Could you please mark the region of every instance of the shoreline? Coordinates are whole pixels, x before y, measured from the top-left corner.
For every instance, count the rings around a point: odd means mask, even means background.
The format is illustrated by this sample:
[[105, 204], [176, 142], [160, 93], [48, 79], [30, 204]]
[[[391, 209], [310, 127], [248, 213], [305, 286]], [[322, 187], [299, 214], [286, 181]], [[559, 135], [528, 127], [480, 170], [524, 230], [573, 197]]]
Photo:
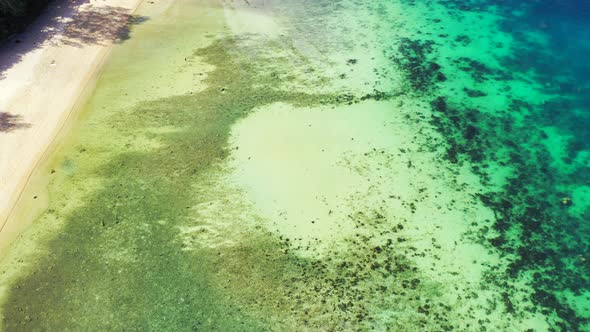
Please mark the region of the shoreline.
[[[278, 3], [253, 9], [252, 4], [166, 0], [171, 6], [142, 4], [130, 24], [149, 21], [133, 30], [133, 39], [122, 29], [122, 44], [112, 48], [106, 63], [79, 98], [83, 105], [74, 108], [29, 182], [12, 217], [17, 228], [41, 213], [8, 247], [0, 265], [0, 318], [4, 329], [55, 330], [183, 329], [187, 326], [218, 330], [386, 329], [467, 330], [586, 329], [589, 297], [575, 292], [586, 289], [584, 224], [579, 179], [570, 176], [586, 168], [559, 162], [569, 143], [567, 139], [556, 140], [562, 129], [547, 130], [545, 100], [557, 97], [542, 89], [543, 83], [505, 63], [522, 51], [498, 12], [478, 13], [435, 3], [411, 6], [403, 2]], [[102, 38], [119, 19], [96, 12], [89, 38]]]
[[[84, 35], [86, 24], [92, 25], [88, 20], [97, 18], [95, 13], [103, 13], [107, 20], [108, 10], [116, 10], [118, 19], [129, 20], [144, 0], [108, 0], [99, 4], [91, 1], [74, 8], [64, 8], [63, 3], [54, 3], [24, 32], [9, 39], [0, 50], [2, 68], [6, 68], [0, 75], [0, 100], [0, 110], [8, 119], [0, 132], [0, 156], [10, 156], [0, 160], [0, 257], [4, 256], [5, 250], [19, 234], [23, 232], [36, 216], [46, 205], [47, 195], [44, 187], [44, 177], [35, 177], [43, 160], [47, 159], [59, 139], [73, 119], [107, 60], [116, 40], [93, 40]], [[25, 43], [37, 45], [40, 36], [45, 30], [59, 31], [59, 33], [49, 36], [36, 47]], [[14, 55], [18, 50], [10, 46], [25, 44], [24, 49], [32, 48], [22, 54]], [[113, 31], [117, 33], [125, 30], [128, 26], [118, 26]], [[70, 17], [63, 18], [64, 11], [70, 11]], [[38, 178], [39, 184], [35, 185], [31, 182], [33, 178]], [[31, 190], [36, 192], [29, 197], [25, 194]], [[71, 26], [77, 35], [69, 31]]]

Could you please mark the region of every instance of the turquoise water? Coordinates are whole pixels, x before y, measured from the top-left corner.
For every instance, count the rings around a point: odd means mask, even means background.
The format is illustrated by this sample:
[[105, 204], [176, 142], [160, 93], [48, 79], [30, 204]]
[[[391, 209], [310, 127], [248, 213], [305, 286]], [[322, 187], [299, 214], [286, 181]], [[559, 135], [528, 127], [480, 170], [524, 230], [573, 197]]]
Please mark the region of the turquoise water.
[[[450, 96], [437, 91], [433, 106], [439, 115], [432, 121], [449, 141], [449, 157], [453, 162], [472, 161], [475, 172], [481, 175], [484, 184], [492, 180], [494, 171], [489, 169], [490, 162], [509, 165], [514, 171], [498, 189], [480, 196], [482, 202], [493, 209], [497, 218], [493, 227], [500, 235], [489, 239], [491, 245], [514, 257], [507, 269], [496, 276], [492, 282], [502, 285], [506, 279], [529, 278], [534, 291], [531, 297], [533, 303], [543, 312], [555, 315], [554, 330], [586, 330], [588, 326], [588, 237], [589, 203], [588, 178], [589, 114], [590, 100], [588, 96], [590, 66], [585, 59], [589, 55], [590, 13], [589, 3], [582, 1], [537, 1], [532, 3], [471, 1], [473, 2], [448, 2], [444, 5], [453, 11], [483, 13], [494, 11], [498, 13], [498, 30], [508, 34], [513, 40], [509, 53], [497, 58], [498, 66], [461, 57], [452, 60], [454, 66], [441, 68], [441, 72], [466, 71], [477, 83], [492, 82], [493, 88], [475, 92], [471, 87], [464, 87], [467, 96]], [[490, 107], [484, 102], [477, 102], [479, 97], [508, 94], [504, 107]], [[523, 79], [528, 93], [523, 96], [511, 96], [510, 82]], [[436, 49], [425, 51], [435, 58]], [[579, 299], [570, 302], [571, 296]]]
[[[455, 97], [441, 93], [432, 105], [439, 114], [433, 122], [450, 142], [449, 158], [458, 163], [467, 160], [474, 162], [474, 172], [480, 174], [485, 185], [494, 175], [488, 168], [491, 162], [510, 165], [514, 171], [500, 188], [480, 196], [482, 202], [493, 209], [497, 218], [493, 227], [500, 235], [489, 239], [490, 244], [499, 249], [505, 255], [515, 255], [510, 264], [494, 278], [493, 282], [502, 286], [505, 279], [529, 278], [534, 290], [531, 300], [542, 312], [554, 315], [553, 328], [559, 330], [588, 330], [588, 297], [589, 267], [585, 257], [588, 253], [589, 190], [589, 113], [590, 101], [588, 97], [590, 65], [585, 59], [590, 53], [590, 5], [584, 1], [538, 1], [531, 3], [474, 1], [469, 3], [449, 2], [445, 5], [455, 10], [485, 13], [491, 10], [499, 12], [498, 29], [514, 39], [509, 53], [497, 59], [499, 66], [492, 69], [486, 62], [474, 62], [467, 58], [453, 59], [454, 67], [441, 68], [442, 73], [456, 70], [467, 71], [477, 82], [492, 81], [496, 89], [487, 89], [477, 93], [469, 87], [464, 88], [467, 96]], [[504, 88], [509, 99], [502, 108], [493, 108], [476, 100], [485, 94], [492, 95], [504, 94]], [[520, 79], [528, 83], [529, 95], [524, 97], [510, 96], [509, 82]]]
[[138, 14], [151, 18], [132, 29], [129, 40], [117, 45], [78, 121], [46, 168], [48, 205], [0, 264], [3, 330], [241, 330], [541, 331], [590, 331], [589, 174], [590, 4], [582, 1], [341, 1], [248, 1], [228, 3], [179, 1], [140, 7]]

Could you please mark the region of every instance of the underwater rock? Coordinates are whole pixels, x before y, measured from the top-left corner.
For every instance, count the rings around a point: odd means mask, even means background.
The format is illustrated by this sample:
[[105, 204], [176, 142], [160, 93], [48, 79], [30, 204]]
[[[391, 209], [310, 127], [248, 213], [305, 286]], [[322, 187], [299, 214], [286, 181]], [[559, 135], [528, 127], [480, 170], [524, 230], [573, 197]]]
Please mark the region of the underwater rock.
[[474, 98], [482, 97], [487, 96], [487, 93], [484, 92], [479, 90], [464, 88], [464, 91], [469, 97]]

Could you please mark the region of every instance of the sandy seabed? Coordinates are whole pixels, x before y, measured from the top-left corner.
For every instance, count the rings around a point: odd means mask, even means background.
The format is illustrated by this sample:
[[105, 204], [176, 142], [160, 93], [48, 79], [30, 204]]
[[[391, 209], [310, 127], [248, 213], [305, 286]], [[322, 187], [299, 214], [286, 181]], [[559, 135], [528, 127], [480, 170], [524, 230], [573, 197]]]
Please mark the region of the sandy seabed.
[[[532, 194], [554, 184], [541, 181], [544, 165], [534, 158], [545, 155], [545, 144], [516, 145], [519, 130], [526, 137], [556, 139], [559, 131], [523, 125], [535, 117], [537, 104], [551, 96], [540, 83], [520, 71], [509, 74], [505, 63], [521, 45], [515, 36], [499, 28], [505, 17], [496, 7], [459, 8], [445, 1], [426, 3], [380, 1], [368, 3], [320, 1], [172, 1], [142, 4], [127, 21], [134, 24], [115, 47], [60, 138], [38, 167], [10, 221], [20, 236], [7, 251], [0, 265], [3, 326], [5, 330], [370, 330], [548, 330], [562, 325], [577, 330], [585, 328], [586, 288], [550, 280], [561, 273], [560, 256], [551, 256], [535, 239], [558, 242], [531, 224], [540, 216], [580, 218], [585, 210], [583, 189], [577, 188], [565, 202], [562, 194], [544, 196], [556, 208], [519, 215], [522, 206], [539, 208]], [[51, 102], [63, 102], [63, 121], [47, 123], [49, 146], [110, 44], [75, 45], [71, 42], [46, 45], [69, 53], [88, 51], [86, 79], [63, 86], [44, 81], [33, 85]], [[40, 118], [57, 119], [32, 106], [42, 116], [22, 115], [23, 127], [2, 135], [37, 147], [27, 178], [43, 152], [31, 137]], [[39, 52], [23, 57], [22, 66], [35, 56], [36, 69], [61, 70], [62, 60]], [[69, 95], [52, 99], [47, 86]], [[38, 97], [22, 99], [30, 103], [49, 104]], [[5, 80], [23, 79], [9, 70]], [[64, 62], [68, 66], [82, 66], [84, 61]], [[543, 44], [544, 35], [530, 35]], [[533, 165], [518, 159], [527, 155]], [[526, 183], [526, 191], [513, 187]], [[564, 154], [552, 148], [553, 157]], [[44, 74], [53, 81], [61, 76]], [[576, 272], [582, 282], [587, 274]]]

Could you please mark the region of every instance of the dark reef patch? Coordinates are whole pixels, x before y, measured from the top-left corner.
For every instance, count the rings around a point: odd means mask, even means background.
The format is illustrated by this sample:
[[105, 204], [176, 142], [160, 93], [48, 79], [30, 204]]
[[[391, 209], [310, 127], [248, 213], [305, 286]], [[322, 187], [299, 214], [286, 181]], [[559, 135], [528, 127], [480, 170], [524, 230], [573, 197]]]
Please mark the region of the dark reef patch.
[[[535, 303], [553, 310], [560, 318], [551, 324], [562, 325], [569, 330], [578, 330], [590, 320], [577, 315], [568, 304], [556, 298], [553, 292], [568, 290], [578, 294], [590, 288], [590, 271], [584, 262], [589, 249], [584, 221], [568, 214], [563, 208], [571, 204], [565, 193], [558, 191], [559, 186], [578, 179], [560, 176], [550, 163], [551, 159], [544, 147], [537, 143], [533, 147], [522, 143], [542, 137], [536, 128], [522, 127], [515, 128], [509, 115], [501, 117], [491, 116], [473, 109], [450, 107], [442, 96], [431, 102], [434, 113], [431, 122], [448, 139], [447, 159], [453, 163], [460, 163], [464, 160], [479, 165], [471, 169], [482, 178], [482, 184], [490, 184], [492, 174], [484, 166], [491, 161], [505, 165], [511, 165], [513, 170], [502, 190], [479, 195], [480, 200], [494, 211], [496, 218], [494, 229], [501, 235], [489, 239], [489, 243], [506, 254], [513, 254], [517, 257], [504, 272], [498, 272], [494, 279], [499, 286], [503, 279], [513, 279], [528, 271], [543, 271], [543, 278], [533, 278], [531, 284], [540, 295], [532, 298]], [[538, 120], [530, 117], [527, 124]], [[518, 108], [523, 105], [517, 101]]]
[[486, 93], [482, 91], [468, 88], [465, 88], [463, 89], [467, 96], [471, 98], [475, 98], [487, 96], [487, 93]]
[[430, 40], [423, 41], [407, 38], [403, 38], [398, 44], [396, 54], [390, 57], [393, 63], [398, 67], [402, 69], [405, 74], [407, 82], [412, 91], [423, 93], [431, 90], [439, 82], [443, 82], [448, 80], [441, 70], [441, 66], [433, 60], [432, 54], [434, 49], [434, 42]]
[[[450, 73], [456, 70], [468, 73], [475, 83], [496, 83], [500, 88], [526, 74], [531, 83], [540, 82], [545, 93], [557, 97], [533, 102], [514, 99], [503, 109], [489, 110], [483, 104], [479, 110], [476, 99], [490, 92], [466, 88], [464, 97], [440, 95], [427, 72], [415, 63], [418, 59], [426, 63], [440, 55], [435, 43], [405, 42], [418, 51], [400, 53], [408, 55], [408, 60], [395, 60], [408, 80], [414, 80], [409, 86], [429, 100], [433, 113], [430, 121], [447, 141], [446, 158], [452, 163], [473, 163], [472, 171], [480, 176], [484, 185], [494, 188], [492, 181], [495, 169], [489, 165], [507, 166], [512, 170], [503, 186], [478, 195], [482, 203], [492, 209], [496, 217], [493, 228], [498, 236], [480, 236], [512, 261], [507, 269], [493, 268], [489, 273], [488, 282], [506, 290], [502, 297], [507, 313], [521, 310], [542, 311], [553, 330], [581, 331], [589, 327], [590, 318], [584, 315], [563, 298], [563, 291], [579, 296], [590, 291], [590, 235], [588, 222], [590, 213], [587, 209], [579, 214], [568, 212], [576, 205], [571, 196], [571, 188], [590, 183], [590, 169], [587, 162], [579, 162], [582, 155], [589, 150], [590, 100], [587, 96], [589, 66], [579, 61], [590, 53], [590, 48], [575, 41], [566, 46], [558, 37], [567, 32], [556, 30], [554, 26], [570, 26], [558, 20], [570, 20], [569, 16], [556, 18], [556, 12], [549, 13], [548, 8], [559, 8], [560, 4], [550, 1], [538, 1], [533, 3], [505, 2], [499, 9], [500, 17], [504, 17], [503, 30], [515, 37], [511, 56], [500, 58], [501, 68], [495, 68], [474, 59], [466, 57], [457, 58], [444, 70]], [[439, 0], [454, 17], [461, 17], [460, 11], [484, 12], [497, 5], [497, 1], [475, 0], [458, 2]], [[545, 143], [550, 137], [541, 128], [546, 126], [555, 128], [569, 139], [564, 144], [567, 154], [560, 160], [554, 159]], [[534, 290], [530, 297], [534, 307], [520, 306], [517, 300], [513, 299], [509, 284], [514, 281], [527, 280], [527, 276], [533, 276], [529, 284]], [[527, 38], [526, 33], [531, 31], [548, 35], [562, 46], [548, 49]], [[590, 28], [577, 25], [575, 36], [590, 35]], [[513, 10], [522, 11], [525, 15], [514, 17]], [[587, 3], [572, 7], [588, 8]], [[468, 43], [464, 37], [454, 41]]]
[[461, 70], [470, 74], [473, 79], [477, 82], [482, 82], [486, 81], [490, 79], [509, 79], [509, 75], [499, 70], [491, 68], [485, 64], [479, 61], [470, 58], [464, 57], [460, 57], [453, 61], [457, 66], [457, 68]]
[[455, 41], [463, 45], [464, 46], [468, 46], [472, 41], [470, 37], [466, 35], [460, 35], [455, 38]]

